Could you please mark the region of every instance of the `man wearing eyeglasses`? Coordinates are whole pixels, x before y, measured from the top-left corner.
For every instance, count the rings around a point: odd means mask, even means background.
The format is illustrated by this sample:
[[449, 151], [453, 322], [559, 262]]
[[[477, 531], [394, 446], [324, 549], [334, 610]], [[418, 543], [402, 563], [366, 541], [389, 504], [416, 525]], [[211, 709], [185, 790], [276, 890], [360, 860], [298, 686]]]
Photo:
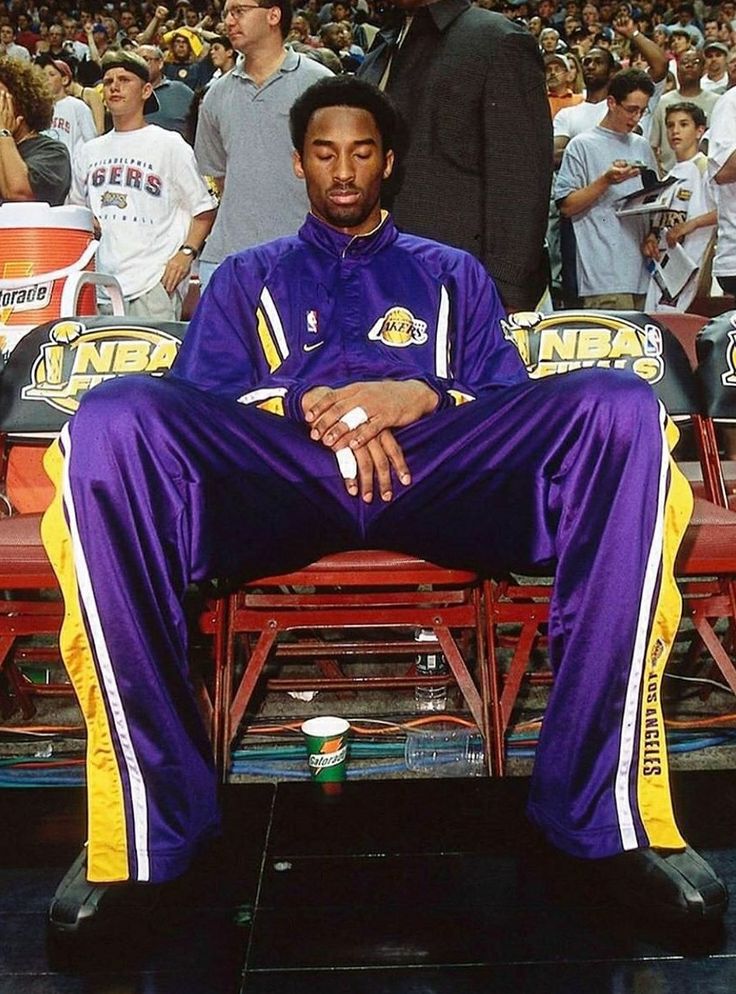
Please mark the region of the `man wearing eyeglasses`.
[[291, 170], [291, 144], [288, 128], [288, 111], [298, 96], [314, 82], [331, 72], [320, 64], [284, 47], [284, 40], [291, 27], [292, 8], [289, 0], [227, 0], [223, 12], [226, 32], [234, 49], [243, 56], [232, 71], [208, 91], [200, 110], [194, 147], [201, 173], [214, 177], [221, 194], [221, 207], [200, 261], [200, 279], [203, 289], [219, 263], [230, 253], [298, 231], [309, 208], [305, 191]]
[[656, 171], [656, 165], [650, 145], [645, 138], [633, 132], [645, 112], [655, 86], [646, 72], [631, 69], [617, 73], [611, 81], [607, 98], [607, 112], [599, 125], [573, 138], [565, 150], [555, 188], [555, 198], [563, 216], [572, 219], [576, 245], [576, 260], [579, 294], [585, 307], [640, 310], [644, 303], [648, 274], [640, 247], [646, 235], [645, 222], [640, 218], [619, 218], [616, 212], [617, 200], [643, 188], [642, 174], [648, 170]]

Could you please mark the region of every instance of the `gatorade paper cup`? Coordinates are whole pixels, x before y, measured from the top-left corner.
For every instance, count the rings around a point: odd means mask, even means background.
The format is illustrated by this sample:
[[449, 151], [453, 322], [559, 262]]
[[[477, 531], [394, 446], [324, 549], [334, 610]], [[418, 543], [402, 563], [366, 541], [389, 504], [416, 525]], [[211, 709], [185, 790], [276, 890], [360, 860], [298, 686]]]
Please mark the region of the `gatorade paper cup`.
[[324, 792], [328, 794], [340, 793], [341, 789], [341, 781], [345, 780], [346, 770], [347, 738], [350, 727], [349, 722], [338, 716], [320, 716], [306, 720], [301, 726], [301, 731], [305, 735], [310, 774], [313, 780], [321, 785]]

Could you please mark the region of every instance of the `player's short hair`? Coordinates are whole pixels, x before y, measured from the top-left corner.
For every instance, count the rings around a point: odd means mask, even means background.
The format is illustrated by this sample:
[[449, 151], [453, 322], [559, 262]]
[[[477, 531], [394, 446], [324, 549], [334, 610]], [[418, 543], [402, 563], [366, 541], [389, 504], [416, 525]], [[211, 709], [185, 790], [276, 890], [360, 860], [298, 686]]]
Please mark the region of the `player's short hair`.
[[383, 151], [393, 150], [397, 160], [404, 151], [406, 131], [402, 117], [390, 97], [372, 84], [351, 75], [342, 75], [322, 78], [312, 85], [297, 98], [290, 111], [290, 130], [293, 146], [299, 153], [303, 155], [306, 132], [312, 115], [319, 109], [338, 106], [351, 107], [365, 110], [373, 116], [381, 136]]
[[665, 123], [670, 114], [677, 112], [684, 113], [691, 117], [696, 127], [707, 128], [707, 118], [703, 109], [691, 101], [683, 101], [667, 106], [665, 110]]

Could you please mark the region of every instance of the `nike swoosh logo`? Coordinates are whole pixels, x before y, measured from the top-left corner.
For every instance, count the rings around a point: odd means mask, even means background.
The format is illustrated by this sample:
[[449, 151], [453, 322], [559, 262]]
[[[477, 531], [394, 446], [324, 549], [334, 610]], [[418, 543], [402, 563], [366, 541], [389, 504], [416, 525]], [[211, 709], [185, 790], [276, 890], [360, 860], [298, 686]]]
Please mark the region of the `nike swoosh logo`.
[[317, 342], [303, 345], [303, 352], [309, 352], [315, 350], [325, 344], [324, 340], [322, 340]]

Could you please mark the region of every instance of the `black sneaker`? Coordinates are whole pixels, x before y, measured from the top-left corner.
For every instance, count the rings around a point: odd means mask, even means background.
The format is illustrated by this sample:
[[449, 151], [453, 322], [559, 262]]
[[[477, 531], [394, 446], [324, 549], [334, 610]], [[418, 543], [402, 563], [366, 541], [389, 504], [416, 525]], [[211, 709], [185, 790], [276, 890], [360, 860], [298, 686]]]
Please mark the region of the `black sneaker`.
[[48, 916], [48, 927], [51, 934], [59, 936], [72, 936], [101, 931], [107, 926], [116, 924], [126, 915], [150, 912], [156, 904], [160, 890], [159, 886], [127, 882], [105, 883], [92, 883], [87, 880], [87, 852], [84, 848], [60, 883], [50, 904]]
[[611, 896], [621, 903], [663, 920], [695, 923], [700, 922], [715, 922], [721, 919], [728, 907], [729, 897], [727, 887], [710, 866], [696, 851], [687, 846], [680, 850], [657, 850], [650, 848], [634, 850], [597, 862], [602, 873], [604, 886]]

